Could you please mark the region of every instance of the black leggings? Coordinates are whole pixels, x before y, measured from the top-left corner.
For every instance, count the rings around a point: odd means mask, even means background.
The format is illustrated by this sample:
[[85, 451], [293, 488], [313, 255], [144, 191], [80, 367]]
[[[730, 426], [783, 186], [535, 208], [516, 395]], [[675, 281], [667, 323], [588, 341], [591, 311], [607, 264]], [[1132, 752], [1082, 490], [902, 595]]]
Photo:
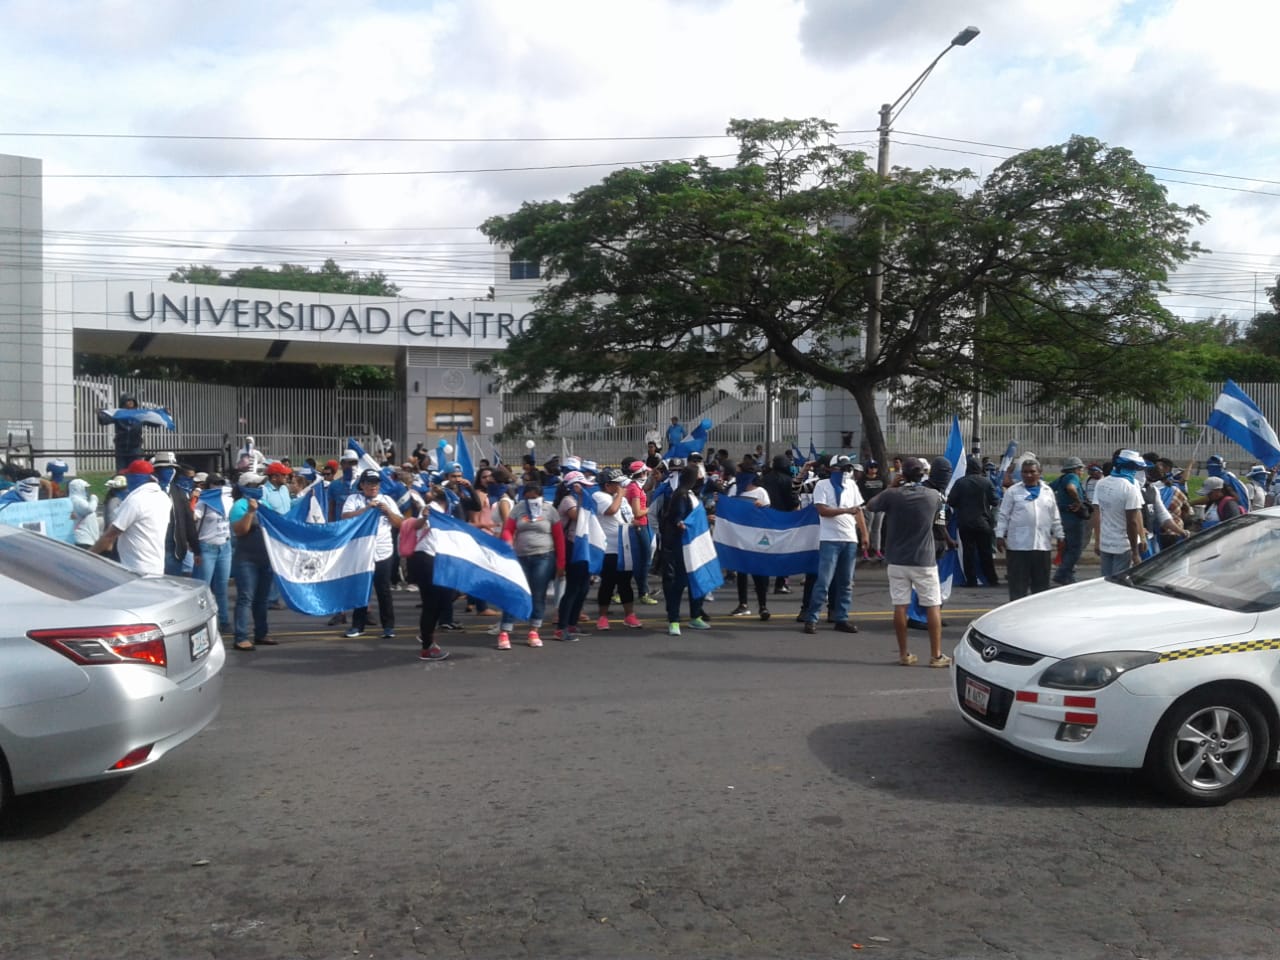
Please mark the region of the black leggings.
[[[760, 611], [767, 609], [768, 583], [768, 576], [752, 575], [750, 577], [754, 586]], [[737, 590], [739, 605], [746, 606], [748, 596], [748, 575], [739, 571], [736, 575]]]
[[433, 641], [433, 633], [443, 612], [451, 607], [453, 590], [433, 585], [434, 556], [418, 550], [408, 559], [408, 574], [411, 581], [417, 585], [422, 602], [419, 628], [423, 649], [429, 647]]
[[[398, 555], [394, 553], [384, 559], [375, 562], [373, 573], [373, 587], [377, 598], [381, 625], [384, 630], [392, 630], [395, 626], [395, 617], [392, 594], [390, 586], [390, 574], [392, 565], [398, 563]], [[352, 628], [363, 630], [368, 624], [368, 605], [353, 610], [352, 621]]]
[[605, 611], [609, 608], [612, 596], [616, 590], [622, 604], [629, 605], [634, 602], [633, 579], [631, 571], [618, 571], [618, 554], [606, 554], [601, 572], [597, 601], [600, 609]]

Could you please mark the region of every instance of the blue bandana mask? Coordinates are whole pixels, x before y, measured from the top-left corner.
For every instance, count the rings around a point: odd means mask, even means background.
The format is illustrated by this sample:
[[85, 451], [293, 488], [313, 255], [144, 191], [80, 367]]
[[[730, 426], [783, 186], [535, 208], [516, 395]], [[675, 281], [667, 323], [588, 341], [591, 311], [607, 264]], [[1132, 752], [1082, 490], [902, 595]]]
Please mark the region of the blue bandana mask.
[[161, 487], [167, 491], [175, 476], [176, 469], [172, 467], [157, 467], [155, 473], [156, 477]]
[[508, 489], [508, 485], [504, 483], [495, 482], [488, 484], [487, 492], [491, 498], [498, 499], [505, 495]]
[[126, 486], [128, 491], [131, 492], [135, 490], [152, 479], [151, 475], [145, 474], [126, 474]]
[[1136, 485], [1136, 468], [1128, 467], [1114, 466], [1111, 475], [1121, 477]]
[[195, 483], [193, 478], [184, 475], [176, 478], [174, 482], [180, 490], [189, 495], [195, 490]]

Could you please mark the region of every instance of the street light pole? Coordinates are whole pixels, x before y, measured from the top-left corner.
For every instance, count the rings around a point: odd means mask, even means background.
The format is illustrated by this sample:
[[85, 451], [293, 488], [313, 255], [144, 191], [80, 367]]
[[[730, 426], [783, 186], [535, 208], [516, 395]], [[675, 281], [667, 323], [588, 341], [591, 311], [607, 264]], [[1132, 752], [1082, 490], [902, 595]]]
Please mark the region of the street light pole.
[[[954, 47], [966, 45], [981, 32], [977, 27], [969, 26], [959, 32], [945, 49], [936, 57], [893, 103], [884, 103], [879, 112], [877, 169], [878, 175], [883, 181], [889, 174], [890, 133], [892, 123], [918, 91], [941, 59]], [[868, 316], [866, 335], [866, 366], [872, 366], [879, 358], [881, 342], [881, 319], [884, 281], [882, 261], [878, 255], [872, 279], [872, 301]], [[882, 239], [884, 230], [882, 223], [879, 230]]]

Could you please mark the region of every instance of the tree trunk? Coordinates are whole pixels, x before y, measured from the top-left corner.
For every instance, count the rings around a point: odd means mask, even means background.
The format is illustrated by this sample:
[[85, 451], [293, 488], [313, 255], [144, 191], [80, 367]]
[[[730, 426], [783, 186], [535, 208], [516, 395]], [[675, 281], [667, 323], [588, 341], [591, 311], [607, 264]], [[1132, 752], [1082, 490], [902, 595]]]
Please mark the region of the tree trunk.
[[858, 407], [862, 420], [862, 427], [865, 440], [871, 451], [871, 455], [881, 466], [881, 475], [884, 476], [887, 468], [885, 442], [882, 428], [875, 403], [876, 391], [873, 383], [856, 387], [850, 390]]

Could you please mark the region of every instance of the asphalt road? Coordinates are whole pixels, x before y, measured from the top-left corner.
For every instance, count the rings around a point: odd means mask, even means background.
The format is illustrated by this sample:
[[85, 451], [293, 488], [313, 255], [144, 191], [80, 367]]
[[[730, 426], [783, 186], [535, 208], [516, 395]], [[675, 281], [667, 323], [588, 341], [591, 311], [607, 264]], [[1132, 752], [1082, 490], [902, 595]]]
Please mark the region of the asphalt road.
[[[1223, 809], [1195, 810], [1165, 805], [1137, 777], [1062, 771], [1007, 753], [960, 723], [947, 700], [949, 671], [896, 666], [883, 575], [864, 568], [857, 592], [859, 635], [799, 633], [796, 596], [775, 599], [773, 622], [729, 620], [727, 592], [712, 606], [714, 630], [667, 638], [655, 615], [645, 631], [615, 629], [575, 644], [497, 652], [482, 629], [493, 621], [469, 616], [467, 632], [447, 636], [448, 662], [419, 664], [413, 638], [349, 640], [294, 614], [272, 614], [282, 646], [231, 654], [222, 716], [193, 742], [127, 780], [22, 798], [0, 836], [0, 957], [274, 958], [517, 957], [1273, 957], [1280, 955], [1277, 850], [1280, 778], [1269, 774], [1254, 794]], [[947, 614], [946, 644], [953, 646], [970, 616], [1002, 600], [1000, 590], [959, 591]], [[397, 594], [402, 626], [416, 620], [414, 595]], [[913, 650], [927, 652], [924, 635], [912, 633]]]

